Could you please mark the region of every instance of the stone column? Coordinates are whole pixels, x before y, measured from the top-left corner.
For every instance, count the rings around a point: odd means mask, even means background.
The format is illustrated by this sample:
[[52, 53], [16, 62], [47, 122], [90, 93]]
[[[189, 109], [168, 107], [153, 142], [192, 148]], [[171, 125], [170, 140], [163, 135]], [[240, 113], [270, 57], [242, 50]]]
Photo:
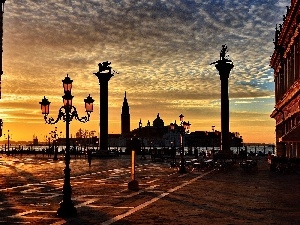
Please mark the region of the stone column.
[[98, 64], [99, 68], [98, 72], [94, 73], [97, 77], [99, 81], [100, 89], [100, 139], [100, 143], [99, 141], [100, 146], [100, 150], [108, 150], [108, 82], [113, 75], [114, 75], [111, 71], [110, 62], [104, 62]]
[[234, 66], [231, 60], [227, 58], [226, 54], [225, 56], [227, 50], [227, 46], [223, 44], [220, 54], [220, 60], [219, 60], [214, 63], [216, 68], [219, 72], [221, 83], [221, 150], [225, 152], [226, 151], [230, 152], [230, 142], [229, 123], [229, 102], [228, 87], [228, 83], [229, 75], [231, 70]]

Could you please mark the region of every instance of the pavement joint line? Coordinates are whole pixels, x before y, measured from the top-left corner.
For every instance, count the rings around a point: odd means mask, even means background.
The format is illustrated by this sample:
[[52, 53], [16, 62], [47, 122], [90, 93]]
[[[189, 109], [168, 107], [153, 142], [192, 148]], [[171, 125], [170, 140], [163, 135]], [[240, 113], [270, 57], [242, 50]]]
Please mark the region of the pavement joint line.
[[[121, 193], [127, 191], [128, 189], [127, 188], [122, 190], [118, 192], [115, 193]], [[127, 184], [126, 185], [127, 187]]]
[[[30, 216], [26, 217], [22, 217], [22, 218], [31, 219], [36, 219], [51, 220], [55, 220], [56, 218], [45, 217], [41, 216]], [[25, 223], [23, 222], [13, 222], [16, 223]], [[30, 222], [25, 222], [28, 223], [32, 223]]]
[[51, 193], [45, 193], [48, 194], [52, 194], [49, 196], [45, 197], [45, 199], [56, 198], [54, 197], [60, 196], [63, 194]]
[[30, 192], [34, 190], [42, 189], [44, 187], [34, 187], [36, 188], [27, 189], [20, 192], [21, 193], [26, 193]]
[[13, 217], [17, 218], [22, 217], [26, 215], [32, 213], [40, 211], [38, 210], [31, 210], [23, 212], [10, 216], [7, 217]]
[[153, 198], [150, 200], [145, 202], [122, 214], [116, 216], [108, 220], [100, 224], [102, 225], [109, 225], [126, 217], [142, 209], [168, 195], [173, 192], [177, 191], [178, 189], [182, 188], [187, 185], [192, 183], [197, 180], [205, 176], [214, 171], [215, 170], [211, 170], [192, 179], [188, 182], [180, 185], [168, 190], [168, 191], [163, 193], [158, 196]]
[[[58, 194], [53, 192], [32, 192], [28, 193], [27, 191], [27, 194], [31, 194], [42, 195], [49, 195], [49, 194], [54, 196], [55, 195], [59, 196], [60, 195], [62, 194]], [[41, 196], [37, 196], [35, 197], [39, 197]], [[59, 189], [61, 189], [60, 187]], [[52, 197], [51, 195], [50, 197]], [[33, 196], [32, 198], [34, 198]], [[45, 198], [47, 198], [46, 196]]]
[[71, 199], [77, 200], [84, 199], [88, 197], [99, 197], [110, 196], [110, 194], [99, 194], [97, 195], [93, 194], [95, 195], [92, 194], [90, 195], [81, 195], [73, 198]]
[[100, 199], [98, 197], [97, 199], [95, 198], [84, 202], [74, 206], [77, 208], [79, 208], [83, 206], [87, 206], [92, 203], [97, 201], [98, 200]]
[[106, 205], [100, 206], [102, 205], [88, 205], [88, 207], [95, 208], [108, 208], [123, 209], [131, 209], [135, 207], [131, 206], [133, 207], [129, 206], [118, 206]]
[[144, 189], [146, 190], [150, 190], [155, 188], [161, 185], [154, 185], [150, 186]]
[[158, 190], [147, 190], [147, 192], [152, 193], [163, 193], [165, 191], [160, 190], [162, 191]]
[[64, 220], [63, 220], [50, 224], [53, 225], [62, 225], [66, 223], [66, 221]]
[[180, 177], [180, 178], [188, 175], [187, 174], [187, 173], [177, 176]]
[[154, 180], [146, 182], [148, 184], [152, 183], [156, 181], [159, 181], [161, 179], [154, 179]]

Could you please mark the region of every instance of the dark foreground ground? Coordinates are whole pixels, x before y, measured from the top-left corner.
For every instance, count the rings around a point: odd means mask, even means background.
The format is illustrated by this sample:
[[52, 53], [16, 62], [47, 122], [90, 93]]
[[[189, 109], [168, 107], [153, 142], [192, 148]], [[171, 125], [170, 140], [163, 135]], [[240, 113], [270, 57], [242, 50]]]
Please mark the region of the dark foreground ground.
[[51, 224], [55, 225], [68, 224], [112, 224], [117, 225], [150, 224], [175, 224], [264, 224], [300, 224], [300, 176], [296, 174], [286, 174], [270, 172], [268, 167], [266, 158], [259, 158], [258, 163], [258, 170], [247, 172], [243, 170], [237, 165], [231, 169], [223, 170], [213, 170], [209, 169], [180, 174], [167, 163], [138, 159], [136, 167], [136, 179], [139, 183], [140, 190], [137, 192], [128, 190], [127, 184], [130, 180], [130, 168], [131, 164], [129, 156], [121, 156], [116, 159], [96, 159], [92, 161], [92, 167], [88, 166], [87, 159], [71, 159], [71, 183], [73, 191], [72, 197], [79, 216], [67, 219], [56, 217], [56, 212], [62, 199], [63, 174], [64, 162], [61, 158], [58, 162], [51, 159], [25, 155], [14, 157], [8, 157], [3, 155], [0, 159], [0, 224]]

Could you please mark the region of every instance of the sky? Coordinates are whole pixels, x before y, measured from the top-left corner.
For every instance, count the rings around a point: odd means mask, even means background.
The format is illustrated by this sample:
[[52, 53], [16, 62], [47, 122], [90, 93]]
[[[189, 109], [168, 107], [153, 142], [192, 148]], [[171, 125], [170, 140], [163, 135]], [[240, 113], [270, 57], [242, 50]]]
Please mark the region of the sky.
[[230, 124], [230, 132], [238, 132], [243, 136], [244, 142], [275, 143], [275, 120], [269, 118], [275, 104], [273, 71], [270, 67], [270, 57], [274, 50], [273, 42], [276, 24], [282, 23], [282, 16], [286, 14], [286, 6], [291, 5], [289, 0], [147, 0], [7, 0], [5, 4], [4, 18], [2, 96], [0, 103], [0, 118], [4, 120], [3, 132], [7, 138], [8, 130], [12, 140], [31, 140], [35, 136], [42, 142], [57, 125], [59, 133], [65, 134], [65, 123], [61, 120], [55, 125], [46, 124], [41, 113], [39, 101], [45, 96], [51, 103], [49, 116], [56, 118], [62, 103], [62, 80], [68, 74], [73, 81], [73, 103], [81, 117], [85, 115], [83, 99], [90, 94], [94, 99], [94, 109], [89, 122], [83, 124], [77, 121], [72, 121], [70, 127], [72, 136], [80, 129], [99, 132], [99, 115], [100, 89], [98, 79], [93, 73], [98, 72], [98, 63], [110, 60], [113, 70], [118, 71], [109, 82], [108, 104], [109, 116], [109, 133], [119, 134], [121, 130], [121, 108], [126, 90], [131, 116], [131, 129], [137, 128], [140, 118], [144, 127], [149, 119], [151, 124], [158, 113], [166, 125], [178, 120], [181, 112], [191, 124], [191, 131], [211, 131], [213, 124], [216, 130], [220, 130], [220, 82], [218, 71], [211, 63], [219, 59], [219, 54], [223, 44], [228, 45], [228, 54], [234, 65], [229, 78]]

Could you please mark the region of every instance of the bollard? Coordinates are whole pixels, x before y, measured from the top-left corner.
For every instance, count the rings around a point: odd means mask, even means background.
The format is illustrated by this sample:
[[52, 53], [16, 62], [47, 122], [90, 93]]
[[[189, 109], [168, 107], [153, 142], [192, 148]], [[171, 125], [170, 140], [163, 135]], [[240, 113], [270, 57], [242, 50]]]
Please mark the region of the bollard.
[[131, 163], [132, 161], [131, 166], [131, 180], [135, 180], [135, 150], [132, 150], [132, 154], [131, 161], [132, 159]]
[[132, 155], [131, 160], [132, 158], [131, 167], [131, 180], [128, 184], [128, 189], [134, 191], [139, 191], [139, 185], [137, 180], [135, 180], [135, 150], [132, 150]]

